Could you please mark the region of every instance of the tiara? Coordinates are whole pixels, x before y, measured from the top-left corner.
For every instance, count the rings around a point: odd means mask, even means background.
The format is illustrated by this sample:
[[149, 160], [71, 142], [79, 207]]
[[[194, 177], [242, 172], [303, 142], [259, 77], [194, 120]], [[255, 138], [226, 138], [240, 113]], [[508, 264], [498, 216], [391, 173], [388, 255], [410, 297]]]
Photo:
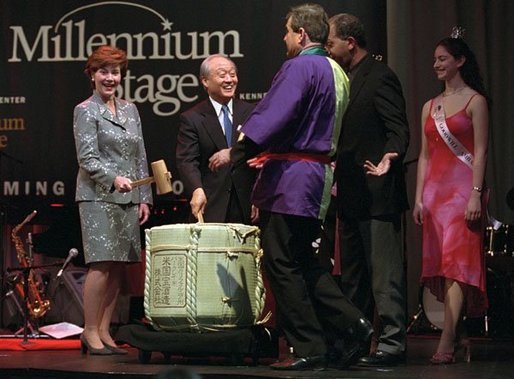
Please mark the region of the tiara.
[[463, 39], [465, 31], [467, 31], [463, 28], [458, 26], [454, 26], [452, 29], [450, 36], [451, 38], [458, 39]]

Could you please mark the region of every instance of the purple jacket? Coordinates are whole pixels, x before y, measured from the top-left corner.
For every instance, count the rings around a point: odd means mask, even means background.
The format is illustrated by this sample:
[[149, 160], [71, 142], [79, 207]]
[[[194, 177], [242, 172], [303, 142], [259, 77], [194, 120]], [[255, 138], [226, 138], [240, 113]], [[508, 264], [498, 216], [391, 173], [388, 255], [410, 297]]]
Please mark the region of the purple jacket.
[[[329, 58], [321, 48], [303, 50], [300, 55], [285, 62], [275, 77], [271, 87], [264, 99], [259, 103], [242, 127], [242, 132], [262, 149], [272, 153], [306, 153], [334, 157], [339, 136], [342, 117], [348, 103], [349, 93], [349, 85], [348, 78], [336, 62]], [[281, 160], [271, 159], [265, 163], [255, 184], [252, 196], [252, 203], [260, 209], [279, 213], [324, 219], [330, 198], [330, 191], [333, 181], [333, 174], [329, 164], [302, 160]]]

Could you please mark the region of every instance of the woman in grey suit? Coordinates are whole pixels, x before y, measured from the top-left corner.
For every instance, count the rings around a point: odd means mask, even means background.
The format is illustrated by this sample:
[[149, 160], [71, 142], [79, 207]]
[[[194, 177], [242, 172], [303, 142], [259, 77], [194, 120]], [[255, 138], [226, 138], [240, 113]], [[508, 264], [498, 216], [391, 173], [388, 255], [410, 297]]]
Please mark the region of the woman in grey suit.
[[93, 95], [75, 107], [73, 127], [79, 168], [77, 179], [76, 200], [79, 206], [85, 260], [89, 267], [84, 286], [84, 313], [85, 325], [81, 340], [82, 352], [98, 355], [127, 354], [126, 350], [117, 347], [109, 331], [111, 319], [119, 292], [123, 272], [126, 264], [140, 261], [141, 249], [139, 225], [147, 221], [150, 213], [149, 206], [152, 202], [152, 193], [149, 185], [133, 188], [132, 181], [148, 176], [148, 168], [139, 114], [134, 104], [115, 97], [115, 91], [127, 69], [128, 62], [125, 51], [109, 46], [100, 46], [88, 59], [85, 72], [92, 84]]

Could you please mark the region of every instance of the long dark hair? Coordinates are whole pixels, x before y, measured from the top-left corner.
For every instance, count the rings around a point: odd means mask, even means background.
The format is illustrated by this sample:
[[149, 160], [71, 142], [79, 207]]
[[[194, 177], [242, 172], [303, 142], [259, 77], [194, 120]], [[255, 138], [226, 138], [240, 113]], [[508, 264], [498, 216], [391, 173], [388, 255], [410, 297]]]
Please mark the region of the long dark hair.
[[474, 54], [462, 38], [458, 38], [446, 37], [439, 41], [436, 47], [441, 46], [445, 48], [455, 59], [465, 58], [465, 62], [459, 69], [462, 78], [466, 84], [487, 99], [488, 97], [476, 58]]

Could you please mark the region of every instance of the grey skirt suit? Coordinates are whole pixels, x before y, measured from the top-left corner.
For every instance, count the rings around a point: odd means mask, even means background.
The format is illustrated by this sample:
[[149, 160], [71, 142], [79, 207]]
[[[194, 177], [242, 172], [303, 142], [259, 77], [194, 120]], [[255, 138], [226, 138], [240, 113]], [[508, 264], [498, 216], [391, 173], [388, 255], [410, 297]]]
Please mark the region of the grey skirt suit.
[[127, 193], [120, 193], [114, 190], [113, 182], [116, 176], [125, 176], [133, 181], [149, 176], [140, 118], [135, 104], [116, 98], [116, 115], [113, 114], [95, 91], [91, 97], [75, 107], [73, 128], [79, 168], [78, 172], [75, 199], [78, 203], [80, 216], [84, 254], [86, 263], [106, 261], [137, 262], [141, 257], [141, 248], [138, 211], [140, 203], [152, 204], [152, 194], [150, 185], [138, 187]]

